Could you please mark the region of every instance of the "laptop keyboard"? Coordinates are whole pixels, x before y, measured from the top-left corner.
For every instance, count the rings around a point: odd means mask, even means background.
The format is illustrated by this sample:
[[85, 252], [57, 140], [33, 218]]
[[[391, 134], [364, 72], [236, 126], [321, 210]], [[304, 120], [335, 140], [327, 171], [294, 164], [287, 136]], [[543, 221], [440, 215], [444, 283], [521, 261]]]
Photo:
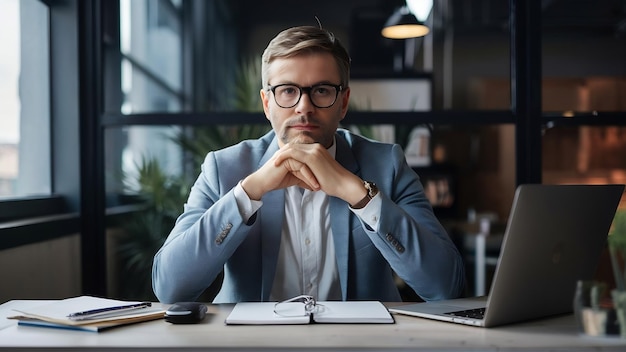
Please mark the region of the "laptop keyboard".
[[485, 308], [478, 308], [474, 309], [464, 310], [445, 313], [445, 314], [454, 316], [471, 318], [478, 319], [482, 319], [484, 318]]

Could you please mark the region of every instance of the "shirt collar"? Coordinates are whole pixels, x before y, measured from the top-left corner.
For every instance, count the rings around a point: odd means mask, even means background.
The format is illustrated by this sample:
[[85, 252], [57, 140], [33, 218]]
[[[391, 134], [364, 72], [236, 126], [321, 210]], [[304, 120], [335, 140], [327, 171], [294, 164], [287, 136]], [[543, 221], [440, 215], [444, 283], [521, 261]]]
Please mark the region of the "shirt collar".
[[336, 138], [335, 136], [333, 139], [333, 145], [332, 143], [331, 147], [327, 148], [327, 150], [333, 158], [336, 158], [336, 151], [337, 147]]

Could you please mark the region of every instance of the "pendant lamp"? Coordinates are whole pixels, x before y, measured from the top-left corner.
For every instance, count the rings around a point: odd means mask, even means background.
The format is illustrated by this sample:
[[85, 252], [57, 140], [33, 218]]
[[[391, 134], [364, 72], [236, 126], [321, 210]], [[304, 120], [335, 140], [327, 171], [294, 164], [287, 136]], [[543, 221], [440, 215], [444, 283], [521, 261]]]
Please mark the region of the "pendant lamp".
[[384, 37], [392, 39], [405, 39], [425, 36], [430, 32], [429, 28], [423, 23], [418, 20], [415, 15], [412, 14], [407, 6], [403, 6], [398, 9], [390, 16], [381, 32]]

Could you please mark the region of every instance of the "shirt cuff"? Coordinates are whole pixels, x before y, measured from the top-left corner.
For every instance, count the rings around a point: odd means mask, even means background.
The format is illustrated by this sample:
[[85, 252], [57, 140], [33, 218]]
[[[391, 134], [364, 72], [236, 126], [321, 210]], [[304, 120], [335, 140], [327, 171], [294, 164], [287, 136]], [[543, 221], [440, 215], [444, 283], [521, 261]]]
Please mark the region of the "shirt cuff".
[[351, 207], [347, 207], [356, 215], [372, 229], [377, 232], [382, 206], [382, 198], [379, 191], [363, 208], [358, 209], [354, 209]]
[[239, 212], [243, 219], [246, 224], [252, 216], [256, 213], [263, 203], [262, 201], [251, 200], [243, 188], [240, 180], [233, 190]]

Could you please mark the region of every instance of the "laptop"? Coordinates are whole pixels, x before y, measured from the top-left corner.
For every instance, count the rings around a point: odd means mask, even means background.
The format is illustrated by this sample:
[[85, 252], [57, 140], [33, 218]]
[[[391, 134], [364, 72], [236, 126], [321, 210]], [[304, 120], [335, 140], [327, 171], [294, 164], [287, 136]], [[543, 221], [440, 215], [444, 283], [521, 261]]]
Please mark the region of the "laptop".
[[609, 230], [624, 189], [624, 185], [550, 185], [528, 184], [517, 187], [504, 236], [496, 269], [488, 296], [475, 297], [407, 304], [389, 308], [390, 312], [482, 327], [491, 327], [572, 312], [574, 294], [577, 280], [588, 280], [593, 278], [600, 255], [605, 246]]

